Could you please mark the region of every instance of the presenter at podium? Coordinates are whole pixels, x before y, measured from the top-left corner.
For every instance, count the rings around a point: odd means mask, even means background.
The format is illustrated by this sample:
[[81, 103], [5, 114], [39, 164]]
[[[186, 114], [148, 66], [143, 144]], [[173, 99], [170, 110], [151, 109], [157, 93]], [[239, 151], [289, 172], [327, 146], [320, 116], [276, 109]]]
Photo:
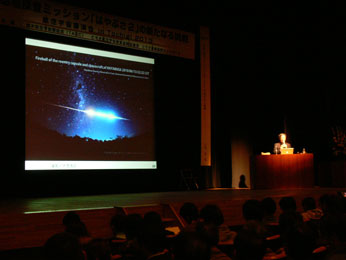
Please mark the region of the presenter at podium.
[[280, 142], [274, 144], [274, 148], [273, 150], [274, 154], [281, 154], [281, 149], [284, 148], [291, 148], [291, 147], [290, 143], [287, 143], [286, 140], [286, 135], [285, 133], [281, 133], [278, 135]]

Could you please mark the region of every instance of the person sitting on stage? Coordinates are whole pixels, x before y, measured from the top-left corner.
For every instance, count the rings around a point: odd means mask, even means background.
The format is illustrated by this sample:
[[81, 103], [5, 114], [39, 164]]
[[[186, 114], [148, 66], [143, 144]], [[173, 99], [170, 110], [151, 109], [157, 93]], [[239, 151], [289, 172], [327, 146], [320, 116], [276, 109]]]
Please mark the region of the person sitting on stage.
[[241, 188], [248, 188], [248, 186], [246, 184], [246, 178], [244, 174], [243, 173], [240, 177], [240, 179], [238, 187]]
[[285, 133], [281, 133], [278, 135], [280, 142], [274, 144], [274, 148], [273, 150], [274, 154], [279, 154], [281, 153], [281, 149], [284, 148], [291, 148], [291, 147], [290, 143], [286, 142], [286, 139], [287, 137]]

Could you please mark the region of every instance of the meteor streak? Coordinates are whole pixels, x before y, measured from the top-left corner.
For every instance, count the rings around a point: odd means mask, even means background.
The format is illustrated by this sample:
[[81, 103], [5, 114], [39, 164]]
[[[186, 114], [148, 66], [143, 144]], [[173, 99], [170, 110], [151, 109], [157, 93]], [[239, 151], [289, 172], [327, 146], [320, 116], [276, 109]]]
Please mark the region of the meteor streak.
[[125, 120], [130, 120], [125, 118], [119, 117], [111, 113], [106, 113], [93, 110], [95, 109], [90, 108], [86, 110], [83, 110], [70, 107], [59, 105], [54, 104], [50, 104], [50, 105], [66, 109], [80, 112], [84, 113], [91, 117], [95, 117], [93, 116], [104, 118], [110, 119]]

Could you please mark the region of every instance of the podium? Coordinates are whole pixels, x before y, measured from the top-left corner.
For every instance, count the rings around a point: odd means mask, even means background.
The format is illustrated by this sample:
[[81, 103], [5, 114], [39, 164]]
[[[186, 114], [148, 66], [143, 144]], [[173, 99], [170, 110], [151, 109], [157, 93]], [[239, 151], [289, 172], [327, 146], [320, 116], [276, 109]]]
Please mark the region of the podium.
[[257, 155], [252, 158], [251, 172], [253, 183], [253, 189], [273, 189], [296, 188], [310, 188], [314, 187], [314, 171], [313, 154], [291, 154], [289, 155]]

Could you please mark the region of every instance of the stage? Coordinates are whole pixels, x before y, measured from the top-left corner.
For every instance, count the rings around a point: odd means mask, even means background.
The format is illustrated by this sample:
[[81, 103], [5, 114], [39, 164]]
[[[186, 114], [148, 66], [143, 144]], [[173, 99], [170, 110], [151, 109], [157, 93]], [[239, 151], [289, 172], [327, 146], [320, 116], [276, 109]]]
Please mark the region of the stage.
[[[180, 207], [183, 203], [188, 201], [193, 202], [200, 208], [209, 203], [217, 204], [222, 210], [224, 215], [225, 223], [230, 226], [241, 225], [243, 222], [241, 210], [244, 202], [248, 199], [262, 199], [266, 197], [272, 197], [278, 202], [282, 196], [294, 196], [297, 202], [298, 210], [301, 210], [301, 201], [304, 197], [311, 196], [317, 199], [322, 195], [326, 193], [335, 193], [341, 191], [346, 191], [346, 188], [306, 188], [304, 189], [259, 190], [243, 189], [213, 189], [194, 191], [186, 191], [151, 193], [112, 194], [104, 195], [61, 197], [10, 199], [0, 201], [0, 251], [27, 248], [41, 247], [52, 234], [65, 230], [62, 224], [63, 216], [69, 211], [77, 211], [86, 225], [92, 237], [108, 238], [112, 236], [109, 224], [111, 218], [116, 212], [116, 208], [123, 208], [127, 213], [137, 212], [142, 214], [150, 210], [160, 209], [166, 207], [179, 220], [178, 212]], [[277, 215], [281, 211], [277, 209]]]

